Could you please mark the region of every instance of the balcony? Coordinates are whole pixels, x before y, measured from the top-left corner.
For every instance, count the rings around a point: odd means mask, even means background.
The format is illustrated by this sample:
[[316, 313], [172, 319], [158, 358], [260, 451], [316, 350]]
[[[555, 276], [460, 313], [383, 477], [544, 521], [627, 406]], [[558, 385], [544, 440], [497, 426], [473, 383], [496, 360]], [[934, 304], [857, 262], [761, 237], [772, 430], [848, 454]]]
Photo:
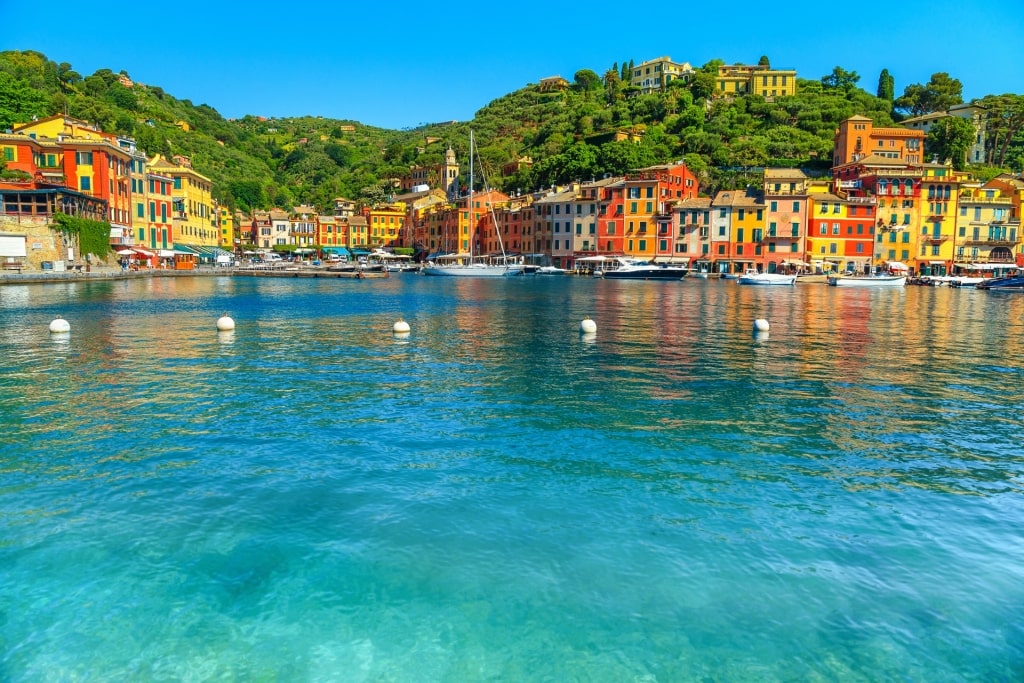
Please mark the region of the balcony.
[[950, 239], [950, 237], [945, 235], [938, 235], [940, 236], [932, 235], [922, 235], [921, 242], [925, 244], [941, 244]]
[[983, 238], [980, 237], [976, 239], [972, 238], [962, 241], [961, 244], [968, 246], [986, 246], [995, 247], [999, 246], [1012, 247], [1019, 243], [1016, 241], [1012, 241], [1007, 239]]

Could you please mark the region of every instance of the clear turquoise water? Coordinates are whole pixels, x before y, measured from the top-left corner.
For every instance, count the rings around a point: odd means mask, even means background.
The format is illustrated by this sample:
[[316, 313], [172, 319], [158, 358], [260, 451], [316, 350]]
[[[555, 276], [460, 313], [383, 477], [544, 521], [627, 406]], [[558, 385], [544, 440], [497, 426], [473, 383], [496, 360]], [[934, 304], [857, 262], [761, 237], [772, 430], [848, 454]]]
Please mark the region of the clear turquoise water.
[[[201, 278], [0, 287], [0, 613], [0, 681], [139, 680], [468, 681], [1017, 681], [1024, 678], [1024, 297], [943, 289], [870, 292], [815, 286], [747, 288], [728, 282], [608, 282], [574, 278], [461, 281], [401, 276], [383, 282]], [[51, 337], [46, 327], [57, 314], [71, 321], [70, 337]], [[235, 334], [219, 334], [213, 324], [224, 311], [236, 318]], [[580, 338], [577, 323], [591, 315], [599, 326], [596, 338]], [[412, 325], [409, 339], [395, 339], [390, 328], [399, 315]], [[768, 318], [771, 336], [754, 339], [752, 321]]]

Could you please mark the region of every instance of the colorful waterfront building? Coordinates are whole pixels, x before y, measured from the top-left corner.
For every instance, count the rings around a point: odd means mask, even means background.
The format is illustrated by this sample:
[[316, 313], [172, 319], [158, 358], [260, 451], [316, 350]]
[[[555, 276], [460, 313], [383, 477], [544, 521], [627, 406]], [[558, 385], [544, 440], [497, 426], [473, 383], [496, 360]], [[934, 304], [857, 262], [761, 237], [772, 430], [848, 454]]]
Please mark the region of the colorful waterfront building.
[[[1020, 175], [1002, 174], [986, 183], [985, 187], [999, 189], [1005, 196], [1010, 196], [1013, 207], [1013, 216], [1019, 221], [1024, 214], [1024, 179]], [[1024, 245], [1018, 245], [1015, 249], [1015, 257], [1018, 265], [1024, 267]]]
[[406, 217], [406, 207], [404, 203], [398, 202], [371, 208], [365, 207], [362, 214], [366, 218], [369, 229], [369, 238], [367, 245], [374, 248], [399, 246], [399, 237], [403, 230]]
[[[131, 183], [132, 153], [121, 147], [117, 136], [102, 131], [88, 122], [62, 115], [56, 115], [35, 121], [13, 125], [10, 135], [26, 137], [39, 142], [38, 153], [42, 157], [31, 157], [7, 163], [9, 167], [31, 173], [36, 178], [48, 173], [50, 178], [70, 188], [105, 201], [108, 207], [108, 221], [111, 226], [112, 245], [121, 245], [131, 238]], [[60, 174], [56, 166], [49, 166], [51, 161], [61, 163]], [[41, 168], [36, 166], [37, 161], [47, 164]]]
[[872, 264], [883, 269], [887, 263], [896, 262], [909, 266], [917, 261], [919, 237], [929, 208], [922, 200], [922, 181], [925, 172], [922, 164], [911, 164], [897, 157], [872, 154], [833, 168], [833, 175], [838, 189], [846, 192], [848, 197], [874, 197], [877, 203], [875, 207], [875, 246]]
[[763, 245], [761, 265], [763, 271], [773, 272], [773, 266], [800, 267], [807, 264], [805, 256], [805, 241], [808, 222], [808, 178], [804, 172], [795, 168], [774, 168], [764, 170], [763, 187], [765, 199], [765, 228], [761, 236]]
[[173, 212], [173, 178], [156, 171], [147, 164], [144, 168], [144, 179], [141, 184], [141, 192], [134, 219], [136, 243], [154, 250], [174, 250], [173, 238], [174, 234], [172, 218]]
[[625, 253], [624, 200], [626, 189], [625, 179], [619, 176], [611, 183], [601, 188], [599, 196], [599, 208], [597, 248], [598, 255], [619, 255]]
[[952, 272], [954, 260], [960, 186], [968, 180], [967, 175], [954, 171], [950, 165], [926, 164], [923, 169], [922, 184], [922, 221], [918, 238], [918, 250], [911, 264], [918, 275], [944, 276]]
[[677, 201], [673, 209], [676, 216], [674, 222], [678, 227], [676, 239], [676, 253], [690, 259], [691, 269], [702, 269], [711, 272], [711, 245], [710, 241], [712, 200], [709, 196]]
[[837, 187], [833, 192], [812, 193], [808, 195], [808, 217], [805, 259], [816, 273], [832, 271], [864, 273], [869, 272], [875, 259], [874, 241], [877, 200], [869, 196], [854, 196]]
[[534, 201], [534, 229], [538, 245], [536, 251], [550, 256], [552, 264], [558, 267], [568, 267], [573, 261], [572, 214], [572, 203], [576, 196], [576, 188], [571, 186], [564, 189], [550, 192]]
[[956, 222], [957, 226], [953, 242], [954, 263], [953, 270], [957, 274], [977, 270], [977, 266], [1019, 264], [1017, 260], [1023, 240], [1020, 215], [1016, 213], [1012, 193], [1006, 193], [999, 182], [993, 186], [991, 182], [984, 185], [977, 183], [964, 183], [960, 189]]
[[285, 246], [291, 243], [290, 230], [291, 230], [290, 213], [279, 208], [269, 210], [270, 234], [269, 244], [271, 248], [278, 246]]
[[273, 225], [271, 220], [269, 211], [254, 211], [251, 227], [252, 243], [254, 247], [265, 250], [270, 249], [273, 244]]
[[[633, 256], [650, 260], [661, 257], [663, 261], [672, 258], [674, 253], [674, 237], [671, 230], [674, 204], [678, 201], [697, 197], [699, 184], [695, 175], [683, 163], [652, 166], [627, 174], [624, 179], [625, 186], [624, 209], [625, 237], [625, 252]], [[661, 229], [668, 226], [666, 232]]]
[[[742, 273], [748, 269], [765, 268], [763, 256], [764, 247], [763, 240], [765, 211], [764, 194], [762, 190], [751, 187], [741, 190], [721, 190], [715, 197], [712, 204], [713, 210], [718, 213], [717, 221], [713, 219], [720, 231], [723, 226], [727, 226], [728, 235], [726, 240], [720, 240], [716, 245], [719, 251], [715, 256], [715, 272], [725, 272]], [[778, 265], [773, 264], [772, 273]]]
[[318, 232], [317, 225], [318, 213], [315, 207], [300, 205], [293, 208], [289, 216], [289, 243], [304, 251], [298, 253], [310, 253], [317, 244], [317, 236]]
[[149, 161], [149, 168], [152, 172], [172, 179], [172, 235], [171, 242], [177, 247], [183, 246], [193, 250], [198, 247], [217, 247], [220, 237], [216, 223], [211, 192], [213, 183], [207, 178], [193, 169], [190, 158], [178, 155], [169, 160], [158, 155]]
[[222, 205], [215, 201], [214, 204], [219, 232], [219, 246], [222, 250], [233, 252], [240, 247], [240, 240], [237, 227], [234, 218], [234, 214], [228, 206]]
[[366, 217], [361, 215], [354, 215], [349, 217], [344, 218], [340, 227], [345, 228], [344, 233], [347, 238], [347, 247], [351, 249], [359, 247], [364, 248], [368, 246], [370, 237], [368, 225]]

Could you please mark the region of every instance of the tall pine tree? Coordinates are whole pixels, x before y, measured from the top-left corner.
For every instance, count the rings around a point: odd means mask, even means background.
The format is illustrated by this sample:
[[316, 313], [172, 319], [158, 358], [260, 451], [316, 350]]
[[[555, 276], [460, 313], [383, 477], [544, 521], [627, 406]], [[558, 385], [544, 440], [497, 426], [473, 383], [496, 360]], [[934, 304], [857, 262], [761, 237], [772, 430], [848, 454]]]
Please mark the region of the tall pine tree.
[[889, 73], [887, 69], [883, 69], [879, 76], [877, 91], [877, 97], [892, 103], [895, 97], [894, 84], [894, 77]]

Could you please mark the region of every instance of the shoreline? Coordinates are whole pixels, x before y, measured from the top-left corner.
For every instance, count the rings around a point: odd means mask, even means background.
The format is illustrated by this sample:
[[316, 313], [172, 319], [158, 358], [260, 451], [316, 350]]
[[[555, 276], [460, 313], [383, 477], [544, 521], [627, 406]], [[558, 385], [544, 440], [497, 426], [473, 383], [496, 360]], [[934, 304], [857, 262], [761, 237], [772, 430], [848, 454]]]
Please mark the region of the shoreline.
[[90, 272], [72, 271], [57, 272], [47, 271], [38, 271], [27, 273], [0, 273], [0, 285], [49, 284], [70, 282], [107, 281], [155, 278], [239, 276], [252, 277], [297, 278], [362, 279], [381, 279], [391, 277], [389, 272], [331, 271], [320, 268], [271, 268], [263, 269], [239, 267], [229, 268], [202, 268], [191, 270], [172, 270], [150, 269], [138, 271], [124, 271], [118, 268], [106, 267], [93, 268]]

